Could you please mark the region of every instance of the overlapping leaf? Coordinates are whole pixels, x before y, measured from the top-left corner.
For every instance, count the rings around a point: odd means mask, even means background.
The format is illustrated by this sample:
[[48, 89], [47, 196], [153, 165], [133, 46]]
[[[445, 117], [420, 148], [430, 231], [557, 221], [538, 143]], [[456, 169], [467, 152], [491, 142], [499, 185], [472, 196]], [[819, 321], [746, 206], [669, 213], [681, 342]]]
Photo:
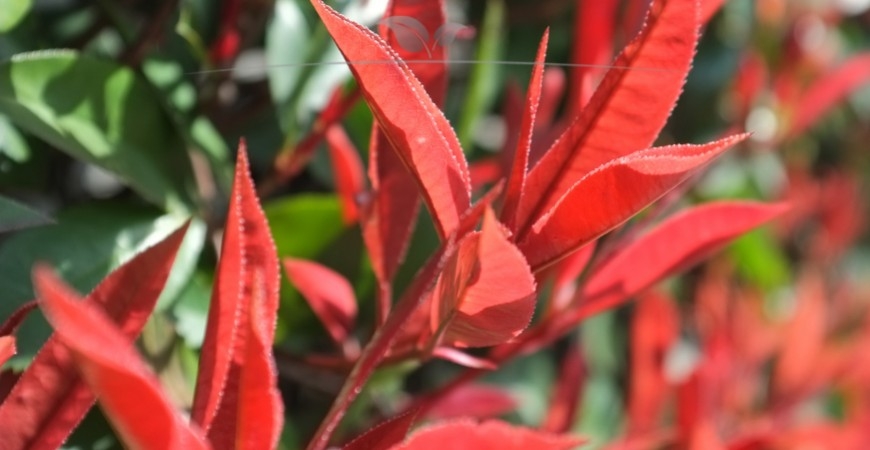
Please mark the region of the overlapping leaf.
[[535, 304], [535, 280], [522, 254], [508, 239], [507, 233], [491, 211], [486, 214], [481, 232], [468, 235], [459, 244], [458, 249], [448, 262], [435, 288], [431, 317], [431, 330], [437, 334], [441, 331], [444, 343], [466, 347], [477, 347], [501, 344], [522, 332], [531, 320]]
[[[381, 129], [409, 171], [414, 174], [442, 237], [453, 231], [459, 223], [460, 217], [470, 205], [470, 183], [467, 165], [455, 134], [446, 118], [427, 94], [424, 87], [398, 55], [385, 41], [360, 25], [352, 22], [324, 4], [321, 0], [314, 0], [312, 3], [350, 65], [352, 71]], [[367, 64], [353, 64], [363, 60]]]
[[[51, 337], [15, 385], [0, 407], [0, 449], [7, 450], [34, 448], [55, 448], [63, 442], [94, 402], [94, 396], [80, 378], [73, 375], [73, 362], [69, 353], [56, 337]], [[154, 307], [167, 278], [187, 227], [182, 227], [160, 243], [138, 255], [112, 273], [87, 296], [85, 302], [101, 308], [126, 337], [128, 342], [134, 340], [141, 330]]]
[[[277, 376], [271, 353], [278, 302], [279, 276], [277, 254], [250, 176], [245, 148], [243, 143], [239, 149], [236, 172], [217, 274], [199, 368], [192, 420], [204, 429], [215, 448], [257, 448], [262, 442], [277, 442], [283, 417], [280, 397], [275, 389]], [[243, 404], [251, 396], [257, 398], [258, 408], [252, 409]], [[239, 428], [238, 423], [257, 424], [251, 428]]]
[[501, 214], [502, 220], [509, 229], [513, 229], [516, 218], [516, 212], [524, 189], [529, 163], [529, 155], [531, 150], [532, 140], [535, 124], [535, 118], [540, 102], [546, 50], [549, 37], [549, 29], [546, 29], [539, 46], [528, 89], [527, 96], [520, 124], [520, 130], [511, 170], [505, 194], [505, 198]]
[[[369, 176], [373, 189], [372, 205], [363, 226], [363, 234], [375, 272], [381, 284], [382, 296], [387, 294], [387, 289], [406, 250], [419, 209], [420, 201], [417, 185], [414, 178], [403, 165], [401, 160], [378, 125], [374, 123], [369, 149]], [[433, 42], [424, 42], [424, 47], [416, 51], [401, 43], [396, 29], [381, 21], [380, 34], [402, 59], [421, 61], [428, 57], [432, 60], [419, 63], [410, 63], [408, 67], [421, 84], [436, 105], [442, 105], [445, 96], [447, 78], [446, 63], [446, 46], [436, 45], [427, 48]], [[439, 30], [446, 25], [443, 0], [424, 1], [392, 0], [385, 12], [385, 18], [412, 17], [423, 30]], [[390, 298], [380, 298], [381, 309], [387, 309]]]
[[57, 333], [57, 338], [71, 353], [72, 359], [91, 391], [98, 396], [107, 417], [126, 444], [134, 449], [208, 449], [207, 445], [198, 431], [190, 427], [183, 416], [161, 389], [159, 382], [140, 359], [126, 333], [115, 325], [93, 302], [79, 302], [75, 294], [58, 279], [48, 268], [43, 266], [34, 270], [34, 282], [42, 302], [42, 307]]
[[352, 224], [358, 219], [359, 215], [357, 200], [364, 189], [364, 169], [357, 150], [341, 126], [336, 124], [328, 128], [325, 135], [333, 170], [336, 189], [342, 204], [342, 214], [345, 224]]
[[694, 170], [710, 161], [732, 145], [744, 139], [747, 135], [738, 135], [703, 145], [679, 145], [649, 149], [616, 159], [589, 173], [574, 184], [570, 189], [548, 213], [538, 219], [527, 235], [519, 237], [519, 246], [535, 270], [549, 265], [622, 223], [687, 178]]
[[698, 37], [698, 13], [697, 0], [656, 0], [651, 7], [646, 26], [616, 59], [586, 106], [561, 137], [530, 172], [526, 184], [526, 191], [519, 209], [518, 229], [521, 237], [537, 218], [551, 208], [576, 182], [607, 162], [651, 146], [669, 115], [680, 93], [691, 63]]

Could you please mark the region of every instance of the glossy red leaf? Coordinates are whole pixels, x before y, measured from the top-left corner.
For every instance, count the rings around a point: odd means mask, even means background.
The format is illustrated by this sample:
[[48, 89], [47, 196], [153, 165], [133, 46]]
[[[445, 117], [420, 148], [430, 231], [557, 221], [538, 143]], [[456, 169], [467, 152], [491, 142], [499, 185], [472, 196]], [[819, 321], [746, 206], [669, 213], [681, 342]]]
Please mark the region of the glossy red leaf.
[[[385, 41], [362, 26], [349, 20], [319, 0], [313, 0], [312, 3], [346, 59], [380, 127], [407, 168], [415, 176], [441, 236], [445, 237], [458, 226], [460, 217], [470, 207], [470, 181], [467, 165], [458, 140], [448, 121], [426, 92], [424, 87], [398, 55]], [[366, 61], [366, 64], [354, 64], [353, 61]], [[372, 61], [390, 62], [371, 64]]]
[[402, 441], [406, 436], [417, 417], [416, 411], [412, 410], [399, 415], [381, 423], [356, 438], [343, 447], [343, 450], [386, 450]]
[[0, 336], [0, 367], [13, 356], [15, 355], [16, 351], [15, 341], [15, 337], [6, 335], [7, 336]]
[[467, 236], [460, 242], [458, 250], [448, 262], [435, 287], [431, 319], [431, 329], [437, 335], [441, 334], [442, 342], [462, 347], [477, 347], [501, 344], [521, 333], [529, 324], [535, 307], [535, 280], [522, 254], [508, 239], [509, 235], [490, 210], [485, 216], [481, 231]]
[[[66, 347], [59, 342], [56, 336], [52, 336], [43, 346], [29, 366], [22, 374], [0, 407], [0, 450], [58, 448], [72, 431], [95, 401], [94, 395], [75, 373], [74, 364]], [[179, 247], [187, 230], [185, 225], [159, 243], [142, 252], [107, 276], [85, 299], [85, 303], [101, 308], [122, 332], [130, 343], [135, 340], [151, 313], [164, 286]]]
[[[278, 304], [279, 275], [277, 255], [265, 217], [257, 199], [253, 182], [250, 177], [245, 147], [243, 142], [239, 148], [236, 171], [217, 272], [200, 362], [191, 420], [207, 431], [210, 442], [217, 448], [232, 448], [242, 438], [246, 442], [253, 442], [253, 438], [237, 429], [236, 424], [242, 421], [250, 423], [259, 422], [265, 424], [255, 428], [262, 442], [272, 441], [281, 429], [264, 425], [273, 423], [272, 412], [282, 407], [279, 398], [269, 398], [278, 404], [254, 410], [245, 409], [240, 400], [252, 389], [267, 389], [276, 385], [277, 380], [270, 347], [274, 334]], [[251, 328], [258, 330], [261, 335], [251, 336]], [[252, 344], [251, 338], [262, 342]]]
[[853, 57], [840, 66], [834, 69], [814, 82], [801, 97], [795, 108], [794, 116], [789, 131], [790, 137], [799, 135], [816, 122], [827, 112], [854, 91], [870, 82], [870, 53], [864, 53]]
[[696, 0], [656, 0], [651, 7], [646, 26], [615, 60], [588, 103], [559, 139], [532, 169], [528, 175], [525, 192], [519, 210], [518, 228], [521, 236], [544, 213], [555, 205], [572, 187], [576, 182], [608, 162], [651, 146], [667, 119], [680, 93], [691, 64], [698, 38], [698, 9]]
[[662, 422], [665, 403], [670, 390], [665, 376], [664, 367], [666, 354], [679, 336], [679, 315], [673, 303], [668, 297], [656, 292], [648, 292], [639, 298], [631, 324], [630, 347], [630, 363], [631, 371], [629, 389], [628, 420], [629, 434], [634, 435], [654, 432]]
[[495, 417], [514, 411], [518, 406], [518, 402], [514, 395], [502, 388], [493, 385], [475, 384], [466, 384], [440, 399], [429, 407], [427, 415], [429, 418], [441, 420], [465, 417], [484, 419]]
[[429, 450], [458, 449], [463, 448], [481, 450], [573, 450], [586, 441], [583, 439], [568, 435], [557, 435], [526, 428], [514, 426], [501, 421], [493, 420], [480, 423], [469, 420], [456, 420], [458, 421], [445, 422], [420, 429], [413, 434], [402, 444], [392, 447], [395, 450]]
[[[420, 199], [415, 178], [405, 168], [401, 160], [378, 125], [374, 123], [369, 148], [369, 176], [373, 191], [368, 217], [363, 223], [363, 235], [375, 273], [381, 286], [378, 301], [378, 312], [381, 322], [388, 312], [391, 302], [391, 283], [398, 266], [403, 259], [419, 211]], [[446, 67], [446, 46], [431, 42], [424, 42], [427, 48], [412, 52], [399, 43], [395, 31], [382, 20], [379, 33], [402, 59], [420, 61], [431, 57], [431, 61], [409, 63], [408, 67], [417, 78], [436, 105], [442, 104], [446, 91], [447, 74]], [[399, 17], [414, 18], [428, 33], [444, 28], [446, 21], [444, 7], [442, 0], [424, 1], [392, 0], [384, 13], [386, 18]]]
[[653, 148], [616, 159], [589, 173], [575, 183], [550, 211], [538, 219], [526, 235], [519, 235], [519, 247], [527, 257], [531, 266], [536, 270], [551, 264], [622, 223], [679, 184], [699, 168], [747, 136], [739, 135], [702, 145], [679, 145]]
[[341, 204], [342, 217], [346, 225], [358, 221], [359, 215], [357, 203], [359, 196], [365, 191], [364, 168], [356, 148], [340, 124], [336, 124], [328, 128], [325, 136], [331, 160], [336, 188]]
[[134, 449], [208, 449], [199, 431], [189, 426], [181, 413], [162, 390], [158, 380], [139, 357], [128, 336], [113, 324], [111, 320], [93, 302], [83, 302], [46, 267], [38, 266], [34, 270], [34, 285], [42, 301], [41, 305], [58, 338], [69, 350], [76, 367], [93, 393], [99, 397], [102, 409], [125, 444]]
[[357, 304], [353, 289], [349, 282], [341, 275], [324, 266], [314, 262], [290, 258], [284, 258], [283, 263], [286, 274], [295, 288], [301, 293], [325, 327], [334, 341], [341, 347], [352, 331], [357, 313]]
[[764, 204], [749, 202], [715, 202], [688, 209], [672, 216], [652, 230], [641, 237], [603, 264], [590, 278], [583, 290], [583, 298], [590, 299], [603, 296], [624, 299], [633, 295], [672, 274], [687, 268], [717, 251], [736, 237], [771, 220], [786, 211], [787, 207], [781, 204]]
[[505, 193], [505, 197], [501, 213], [501, 218], [507, 228], [513, 231], [516, 218], [517, 210], [524, 187], [529, 164], [529, 156], [535, 124], [535, 118], [540, 101], [546, 51], [549, 35], [548, 28], [541, 39], [533, 68], [519, 130], [519, 135], [512, 165]]

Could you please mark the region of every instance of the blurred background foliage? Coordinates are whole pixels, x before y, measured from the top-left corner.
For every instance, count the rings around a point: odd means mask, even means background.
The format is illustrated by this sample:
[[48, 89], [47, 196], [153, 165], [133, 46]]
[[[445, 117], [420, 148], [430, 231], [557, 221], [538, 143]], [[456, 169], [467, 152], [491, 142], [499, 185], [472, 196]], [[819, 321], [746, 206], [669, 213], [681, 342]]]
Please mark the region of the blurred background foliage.
[[[372, 332], [374, 279], [357, 228], [344, 223], [327, 152], [316, 150], [306, 168], [288, 180], [277, 169], [312, 130], [319, 113], [337, 90], [353, 88], [348, 69], [306, 0], [0, 0], [0, 318], [34, 297], [28, 272], [35, 261], [49, 261], [83, 293], [110, 271], [193, 215], [194, 220], [166, 290], [140, 344], [181, 404], [189, 404], [197, 350], [201, 340], [235, 150], [240, 138], [246, 139], [279, 255], [318, 260], [348, 277], [360, 301], [362, 340]], [[710, 271], [725, 271], [729, 283], [754, 293], [772, 321], [785, 320], [794, 308], [798, 279], [808, 266], [822, 271], [830, 286], [866, 300], [870, 262], [865, 229], [870, 123], [870, 91], [858, 83], [813, 122], [796, 131], [792, 128], [803, 97], [813, 83], [870, 46], [870, 2], [859, 0], [729, 0], [707, 27], [682, 97], [659, 143], [707, 141], [730, 131], [745, 129], [754, 133], [748, 143], [726, 154], [688, 189], [682, 204], [726, 197], [793, 201], [793, 213], [779, 224], [745, 236], [711, 263], [667, 284], [683, 311], [692, 311], [697, 287]], [[503, 114], [509, 86], [526, 86], [539, 37], [550, 26], [549, 69], [552, 83], [564, 83], [571, 50], [576, 0], [449, 0], [449, 21], [470, 27], [450, 45], [450, 81], [445, 109], [471, 162], [487, 162], [511, 135]], [[542, 422], [563, 352], [579, 344], [587, 366], [581, 408], [573, 429], [599, 441], [619, 435], [624, 425], [632, 305], [595, 317], [556, 348], [514, 362], [486, 379], [516, 395], [519, 407], [506, 418], [531, 425]], [[294, 449], [311, 434], [344, 377], [308, 364], [303, 355], [330, 351], [326, 332], [285, 278], [276, 345], [288, 418], [283, 445]], [[356, 430], [396, 411], [409, 394], [437, 385], [458, 369], [437, 361], [424, 367], [400, 366], [381, 370], [346, 422]], [[415, 234], [397, 284], [404, 286], [438, 242], [425, 216]], [[96, 410], [70, 440], [70, 446], [105, 449], [117, 445]], [[23, 368], [50, 332], [45, 322], [35, 313], [20, 332], [20, 353], [9, 365]], [[363, 102], [357, 101], [342, 122], [365, 159], [372, 117]], [[352, 19], [375, 27], [385, 6], [383, 1], [346, 0], [330, 2]], [[702, 349], [692, 328], [686, 326], [668, 355], [669, 365], [690, 365]], [[615, 44], [619, 50], [634, 32], [627, 26], [617, 32]], [[626, 1], [620, 12], [643, 1]]]

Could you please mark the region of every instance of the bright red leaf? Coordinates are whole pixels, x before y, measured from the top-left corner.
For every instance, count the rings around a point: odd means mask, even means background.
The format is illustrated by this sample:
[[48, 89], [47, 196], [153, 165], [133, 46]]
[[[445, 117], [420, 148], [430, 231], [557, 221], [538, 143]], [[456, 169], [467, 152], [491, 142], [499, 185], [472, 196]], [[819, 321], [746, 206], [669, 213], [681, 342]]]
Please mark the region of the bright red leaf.
[[469, 420], [458, 420], [451, 422], [445, 422], [420, 429], [402, 444], [392, 447], [393, 450], [430, 450], [459, 449], [463, 448], [481, 450], [571, 450], [584, 443], [584, 439], [566, 435], [556, 435], [527, 428], [517, 427], [500, 421], [494, 420], [479, 423]]
[[15, 340], [15, 336], [0, 336], [0, 367], [13, 356], [15, 355], [16, 351]]
[[834, 69], [814, 82], [801, 97], [796, 107], [789, 131], [790, 137], [799, 135], [816, 122], [827, 112], [855, 90], [867, 84], [870, 79], [870, 53], [864, 53], [853, 57], [840, 66]]
[[126, 445], [134, 449], [175, 449], [180, 450], [209, 448], [198, 431], [190, 427], [180, 412], [161, 389], [159, 382], [138, 356], [128, 336], [113, 324], [110, 319], [92, 302], [83, 302], [46, 267], [38, 266], [34, 270], [34, 282], [37, 293], [42, 300], [42, 308], [56, 332], [57, 339], [71, 351], [73, 361], [92, 392], [98, 396], [107, 417]]
[[786, 206], [744, 202], [715, 202], [695, 207], [674, 215], [631, 244], [601, 266], [590, 278], [583, 291], [583, 298], [592, 299], [601, 296], [624, 299], [639, 292], [667, 276], [687, 268], [717, 251], [736, 237], [772, 219], [786, 210]]
[[[274, 411], [283, 408], [277, 395], [260, 394], [263, 407], [252, 410], [247, 408], [241, 403], [244, 398], [257, 390], [273, 388], [277, 382], [277, 375], [272, 362], [271, 344], [273, 340], [278, 304], [279, 274], [277, 255], [265, 217], [257, 199], [253, 182], [250, 177], [245, 147], [243, 142], [239, 149], [234, 182], [208, 321], [200, 362], [192, 415], [192, 421], [204, 429], [215, 448], [259, 448], [253, 444], [249, 447], [235, 447], [236, 443], [275, 442], [281, 430], [281, 422], [274, 417]], [[253, 430], [236, 428], [238, 423], [257, 423]], [[249, 434], [258, 433], [256, 439]]]
[[[0, 449], [7, 450], [47, 448], [56, 448], [60, 446], [94, 403], [95, 397], [81, 379], [75, 375], [74, 365], [68, 350], [53, 336], [45, 344], [14, 386], [0, 407]], [[124, 334], [129, 342], [135, 340], [150, 315], [163, 288], [187, 228], [184, 226], [156, 245], [142, 252], [107, 276], [85, 299], [85, 303], [99, 307]]]
[[573, 251], [619, 225], [686, 179], [693, 171], [707, 163], [728, 148], [747, 136], [739, 135], [703, 145], [678, 145], [653, 148], [615, 159], [579, 179], [551, 210], [537, 220], [526, 235], [519, 235], [519, 246], [528, 259], [533, 269], [538, 270], [557, 261]]
[[574, 91], [571, 96], [569, 105], [570, 117], [576, 117], [588, 101], [592, 91], [593, 74], [597, 74], [603, 71], [603, 67], [611, 62], [613, 51], [613, 39], [619, 2], [615, 0], [577, 1], [574, 20], [572, 46], [571, 62], [577, 65], [571, 68], [571, 86]]
[[314, 262], [290, 258], [284, 258], [283, 263], [286, 272], [291, 282], [306, 300], [325, 327], [334, 341], [341, 346], [350, 334], [353, 328], [357, 313], [357, 304], [353, 289], [348, 281], [341, 275], [324, 266]]
[[667, 353], [679, 335], [679, 315], [671, 299], [657, 292], [649, 292], [639, 298], [631, 325], [630, 346], [631, 358], [630, 365], [631, 369], [628, 412], [629, 434], [634, 435], [654, 432], [660, 424], [669, 390], [664, 371], [665, 359]]
[[357, 150], [340, 124], [334, 124], [327, 130], [325, 136], [333, 169], [334, 178], [342, 209], [342, 216], [345, 224], [352, 224], [358, 219], [359, 215], [357, 203], [359, 197], [365, 188], [364, 169]]
[[529, 156], [535, 124], [535, 118], [541, 95], [542, 82], [547, 45], [549, 37], [549, 29], [547, 29], [541, 39], [532, 73], [521, 121], [519, 135], [506, 190], [501, 215], [502, 220], [509, 229], [514, 229], [517, 209], [523, 192], [529, 164]]
[[490, 210], [485, 216], [481, 231], [467, 236], [460, 241], [458, 250], [447, 263], [435, 288], [431, 319], [431, 328], [436, 337], [440, 331], [444, 343], [465, 347], [478, 347], [500, 344], [520, 334], [530, 323], [535, 304], [535, 280], [522, 254], [508, 239], [508, 234]]
[[[466, 162], [458, 140], [448, 121], [426, 92], [424, 87], [398, 55], [385, 41], [364, 27], [347, 19], [319, 0], [312, 3], [346, 59], [380, 127], [407, 168], [417, 180], [441, 236], [445, 237], [458, 226], [460, 217], [470, 206], [470, 179]], [[354, 64], [353, 61], [365, 61], [365, 64]], [[371, 61], [381, 61], [390, 63], [378, 64]]]
[[681, 91], [693, 57], [698, 38], [697, 0], [656, 0], [651, 7], [646, 26], [615, 60], [587, 105], [553, 146], [530, 171], [518, 216], [518, 229], [521, 237], [540, 215], [551, 209], [572, 187], [576, 182], [610, 161], [650, 147], [664, 125]]

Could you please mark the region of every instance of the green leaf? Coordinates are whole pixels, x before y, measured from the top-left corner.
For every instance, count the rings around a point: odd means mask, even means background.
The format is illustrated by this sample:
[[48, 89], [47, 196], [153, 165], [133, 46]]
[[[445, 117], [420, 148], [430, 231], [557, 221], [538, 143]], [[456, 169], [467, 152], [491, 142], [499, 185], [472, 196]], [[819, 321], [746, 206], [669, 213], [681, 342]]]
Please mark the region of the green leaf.
[[734, 257], [738, 273], [744, 278], [756, 286], [768, 291], [784, 286], [790, 281], [792, 272], [788, 259], [781, 248], [770, 233], [764, 229], [759, 229], [746, 234], [734, 242], [730, 249], [730, 254]]
[[0, 115], [0, 155], [5, 155], [10, 159], [18, 163], [23, 163], [30, 159], [30, 149], [25, 139], [22, 135], [9, 121], [5, 116]]
[[[292, 0], [279, 0], [275, 2], [273, 17], [266, 30], [266, 56], [268, 63], [267, 73], [272, 97], [281, 117], [281, 126], [291, 125], [293, 115], [293, 97], [304, 75], [310, 72], [315, 68], [302, 65], [306, 62], [311, 42], [309, 26], [304, 15], [296, 1]], [[325, 47], [327, 40], [321, 38], [320, 47]], [[286, 50], [293, 47], [293, 51]]]
[[[150, 245], [155, 244], [183, 224], [184, 218], [120, 204], [113, 203], [80, 207], [64, 211], [57, 216], [55, 225], [40, 227], [16, 233], [0, 245], [0, 305], [0, 318], [6, 318], [21, 305], [34, 298], [30, 275], [34, 263], [40, 261], [49, 263], [58, 271], [61, 277], [82, 293], [88, 292], [113, 269], [119, 266]], [[164, 290], [164, 295], [177, 294], [188, 282], [182, 274], [191, 274], [198, 259], [205, 228], [203, 224], [194, 222], [180, 250], [172, 270], [173, 274]], [[28, 362], [51, 332], [41, 315], [31, 314], [19, 332], [19, 354], [13, 361], [13, 366], [20, 367]]]
[[503, 0], [487, 0], [486, 10], [481, 29], [475, 59], [478, 63], [473, 66], [462, 112], [457, 128], [457, 133], [462, 147], [466, 152], [470, 151], [476, 127], [480, 119], [487, 112], [499, 91], [500, 68], [496, 63], [502, 55], [501, 43], [506, 29], [506, 14]]
[[330, 243], [338, 237], [344, 229], [341, 215], [339, 202], [336, 196], [332, 195], [305, 194], [284, 198], [264, 204], [264, 210], [272, 231], [279, 257], [290, 257], [309, 259], [314, 258]]
[[146, 199], [168, 210], [189, 212], [195, 205], [191, 195], [194, 178], [183, 140], [176, 132], [151, 88], [129, 68], [71, 51], [45, 51], [19, 55], [0, 65], [0, 112], [6, 114], [13, 123], [78, 159], [94, 163], [114, 173]]
[[29, 228], [52, 223], [52, 219], [22, 204], [0, 195], [0, 233], [15, 230]]
[[30, 0], [0, 0], [0, 11], [3, 11], [0, 15], [0, 33], [5, 33], [12, 29], [26, 16], [30, 9], [32, 1]]

